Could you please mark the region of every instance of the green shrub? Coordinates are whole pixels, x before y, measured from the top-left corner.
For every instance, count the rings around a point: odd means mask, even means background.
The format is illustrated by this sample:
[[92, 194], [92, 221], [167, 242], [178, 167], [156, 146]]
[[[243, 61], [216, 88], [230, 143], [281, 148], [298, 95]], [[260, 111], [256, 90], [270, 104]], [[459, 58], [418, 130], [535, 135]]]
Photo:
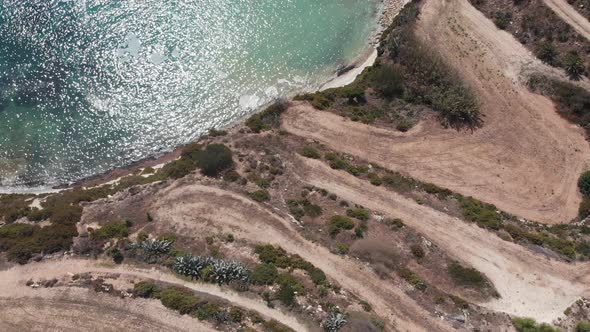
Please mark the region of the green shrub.
[[127, 225], [123, 222], [119, 221], [111, 221], [102, 226], [101, 228], [93, 232], [92, 235], [95, 239], [106, 240], [114, 238], [121, 238], [129, 236], [129, 229]]
[[481, 288], [486, 286], [487, 282], [484, 276], [480, 272], [473, 268], [469, 267], [465, 267], [460, 264], [456, 262], [452, 262], [449, 266], [448, 270], [451, 277], [457, 285], [464, 286], [474, 288]]
[[[293, 268], [305, 270], [314, 283], [317, 285], [324, 284], [326, 277], [322, 270], [317, 268], [312, 264], [304, 260], [299, 255], [288, 255], [286, 251], [280, 247], [276, 247], [269, 244], [263, 244], [255, 246], [255, 252], [263, 263], [272, 264], [275, 266], [282, 268]], [[282, 274], [278, 279], [285, 278]], [[281, 282], [279, 279], [277, 282]]]
[[461, 197], [460, 200], [463, 216], [469, 221], [477, 223], [479, 227], [486, 228], [496, 230], [500, 229], [502, 223], [502, 219], [500, 215], [496, 212], [496, 207], [490, 204], [484, 203], [471, 197]]
[[515, 317], [511, 319], [515, 329], [519, 332], [560, 332], [560, 330], [550, 325], [545, 323], [539, 324], [532, 318], [527, 318]]
[[254, 283], [264, 285], [270, 285], [276, 282], [279, 275], [277, 268], [273, 264], [269, 263], [258, 264], [253, 270], [252, 273], [252, 279]]
[[403, 96], [404, 90], [404, 83], [400, 68], [395, 65], [389, 65], [376, 66], [370, 73], [369, 80], [373, 88], [380, 93], [380, 95], [388, 99], [390, 99]]
[[233, 167], [232, 151], [228, 147], [222, 144], [209, 144], [204, 150], [200, 151], [193, 156], [192, 159], [201, 170], [204, 175], [214, 177], [218, 175], [223, 171]]
[[166, 164], [162, 169], [162, 173], [171, 178], [176, 179], [181, 178], [189, 174], [197, 168], [196, 164], [192, 161], [187, 159], [181, 158], [182, 159], [175, 160]]
[[261, 178], [257, 180], [256, 183], [257, 186], [263, 189], [269, 189], [272, 183], [270, 180], [262, 178]]
[[286, 268], [292, 265], [292, 262], [285, 250], [279, 247], [276, 247], [270, 244], [264, 244], [262, 245], [257, 245], [255, 248], [255, 252], [258, 256], [261, 261], [265, 263], [273, 264], [277, 266], [282, 268]]
[[323, 212], [323, 210], [321, 206], [314, 204], [305, 204], [303, 207], [305, 214], [310, 217], [314, 218], [320, 216]]
[[298, 292], [299, 294], [303, 294], [305, 291], [305, 287], [302, 282], [291, 274], [289, 273], [281, 273], [277, 279], [277, 283], [281, 286], [287, 286], [293, 289], [294, 292]]
[[196, 310], [196, 317], [200, 320], [207, 320], [213, 318], [222, 311], [219, 305], [215, 303], [208, 302], [203, 305], [198, 307]]
[[422, 291], [426, 290], [427, 286], [427, 285], [417, 274], [410, 270], [406, 268], [403, 268], [398, 271], [399, 276], [403, 279], [405, 280], [417, 289]]
[[290, 307], [296, 304], [295, 292], [294, 288], [289, 284], [283, 284], [279, 289], [276, 294], [276, 298], [280, 301], [285, 305]]
[[262, 112], [258, 114], [253, 115], [246, 121], [246, 125], [255, 133], [259, 133], [263, 131], [269, 130], [274, 127], [278, 127], [280, 124], [280, 118], [282, 113], [287, 109], [288, 105], [283, 101], [277, 101]]
[[362, 208], [348, 209], [347, 212], [347, 216], [363, 221], [367, 221], [369, 218], [369, 212], [363, 208], [361, 207]]
[[380, 178], [378, 174], [374, 173], [370, 173], [368, 174], [369, 180], [372, 185], [379, 186], [383, 183], [382, 179]]
[[496, 12], [494, 16], [494, 22], [497, 27], [502, 30], [505, 30], [509, 25], [512, 19], [512, 14], [509, 12]]
[[191, 293], [182, 289], [176, 288], [171, 287], [163, 290], [158, 295], [161, 302], [166, 307], [177, 311], [181, 314], [187, 314], [192, 312], [197, 309], [199, 299]]
[[311, 100], [311, 105], [315, 108], [319, 110], [324, 110], [330, 107], [334, 101], [334, 100], [330, 95], [330, 97], [323, 93], [319, 92], [314, 94], [312, 99]]
[[427, 193], [436, 195], [440, 198], [446, 198], [453, 195], [453, 193], [451, 190], [439, 187], [438, 186], [431, 183], [425, 183], [423, 184], [422, 185], [422, 189]]
[[311, 146], [307, 146], [305, 147], [304, 147], [301, 154], [306, 157], [309, 158], [315, 159], [319, 159], [321, 156], [320, 152], [318, 150]]
[[388, 218], [384, 220], [383, 223], [393, 230], [398, 230], [402, 228], [403, 228], [404, 224], [402, 220], [399, 218]]
[[133, 294], [136, 296], [146, 298], [150, 298], [155, 295], [158, 291], [158, 287], [153, 283], [148, 281], [143, 281], [139, 282], [134, 285]]
[[575, 332], [590, 332], [590, 322], [588, 321], [581, 321], [577, 323]]
[[354, 228], [355, 236], [358, 238], [362, 238], [364, 237], [364, 233], [367, 229], [367, 228], [366, 224], [361, 224]]
[[329, 234], [333, 237], [335, 236], [343, 230], [349, 230], [353, 229], [355, 225], [353, 221], [346, 217], [337, 215], [335, 216], [334, 216], [329, 220], [328, 227]]
[[393, 174], [388, 174], [382, 177], [382, 182], [391, 187], [395, 190], [399, 192], [405, 192], [413, 190], [417, 184], [415, 180], [409, 178], [397, 173], [391, 173]]
[[290, 212], [298, 221], [305, 215], [309, 216], [313, 218], [320, 216], [324, 210], [320, 206], [313, 204], [307, 199], [288, 199], [287, 203]]
[[232, 322], [242, 322], [244, 318], [244, 313], [241, 309], [234, 307], [232, 307], [229, 311], [229, 316]]
[[578, 187], [580, 191], [584, 196], [589, 197], [590, 197], [590, 171], [585, 171], [579, 178], [578, 183]]
[[312, 281], [315, 285], [323, 285], [326, 281], [327, 279], [325, 273], [320, 269], [313, 266], [309, 268], [308, 267], [307, 272]]
[[535, 52], [536, 56], [543, 61], [549, 64], [554, 64], [556, 59], [556, 55], [557, 55], [554, 45], [549, 41], [545, 41], [538, 45]]
[[270, 196], [269, 192], [263, 189], [253, 192], [249, 193], [249, 197], [255, 201], [260, 202], [264, 202], [270, 200]]
[[349, 251], [349, 246], [344, 243], [339, 242], [337, 243], [336, 244], [336, 249], [338, 253], [344, 255], [348, 253]]
[[364, 166], [356, 166], [343, 159], [335, 153], [326, 154], [326, 158], [329, 162], [330, 167], [334, 169], [339, 169], [344, 170], [351, 174], [355, 176], [359, 176], [361, 174], [368, 172], [368, 167]]
[[117, 248], [111, 248], [107, 251], [107, 255], [111, 257], [116, 264], [121, 264], [124, 259], [124, 257], [120, 250]]
[[480, 117], [478, 104], [474, 94], [466, 86], [453, 86], [451, 87], [439, 88], [435, 89], [431, 95], [431, 105], [434, 110], [439, 112], [443, 118], [446, 125], [461, 124], [477, 125]]

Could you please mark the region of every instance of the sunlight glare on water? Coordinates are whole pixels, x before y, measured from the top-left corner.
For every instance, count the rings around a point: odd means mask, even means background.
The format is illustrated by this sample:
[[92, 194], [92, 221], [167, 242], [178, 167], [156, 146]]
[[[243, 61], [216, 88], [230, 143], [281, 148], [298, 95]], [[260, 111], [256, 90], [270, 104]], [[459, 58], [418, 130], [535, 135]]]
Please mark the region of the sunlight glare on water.
[[5, 190], [19, 186], [43, 187], [68, 183], [165, 152], [197, 138], [210, 128], [225, 126], [247, 115], [273, 99], [317, 86], [332, 75], [338, 66], [350, 61], [365, 47], [376, 23], [378, 0], [181, 0], [173, 1], [151, 0], [0, 0], [0, 187]]

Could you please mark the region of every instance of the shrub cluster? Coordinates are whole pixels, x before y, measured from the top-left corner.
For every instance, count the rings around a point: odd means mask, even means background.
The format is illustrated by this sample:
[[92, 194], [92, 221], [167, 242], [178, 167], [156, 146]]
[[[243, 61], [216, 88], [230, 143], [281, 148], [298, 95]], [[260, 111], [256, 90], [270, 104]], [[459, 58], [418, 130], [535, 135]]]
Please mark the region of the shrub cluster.
[[315, 148], [311, 146], [305, 146], [300, 154], [308, 158], [317, 159], [321, 158], [321, 155], [319, 151]]
[[180, 158], [165, 165], [162, 170], [162, 176], [176, 179], [181, 178], [189, 174], [196, 169], [199, 168], [204, 175], [212, 177], [218, 176], [222, 172], [233, 167], [232, 152], [228, 147], [222, 144], [209, 144], [203, 150], [200, 144], [193, 143], [186, 146], [183, 150]]
[[292, 214], [295, 219], [300, 220], [305, 216], [308, 216], [312, 218], [316, 218], [322, 214], [323, 210], [321, 206], [314, 204], [312, 204], [309, 200], [305, 199], [290, 199], [287, 201], [287, 205], [291, 214]]
[[513, 317], [512, 320], [513, 325], [518, 332], [560, 332], [560, 330], [547, 323], [538, 324], [534, 319], [530, 318]]
[[449, 274], [454, 281], [458, 285], [467, 287], [480, 289], [489, 286], [484, 276], [477, 270], [473, 268], [469, 267], [465, 267], [457, 262], [454, 262], [449, 265], [448, 270]]
[[121, 238], [129, 236], [129, 227], [126, 222], [115, 220], [105, 224], [99, 229], [92, 232], [92, 238], [100, 240], [108, 240], [114, 238]]
[[[252, 320], [258, 323], [265, 323], [263, 319], [255, 312], [246, 313], [242, 309], [232, 306], [225, 306], [218, 302], [210, 300], [203, 300], [198, 297], [191, 291], [187, 289], [178, 287], [168, 287], [162, 288], [151, 282], [147, 281], [142, 281], [135, 284], [133, 291], [135, 296], [147, 298], [158, 298], [164, 306], [181, 314], [188, 314], [201, 320], [208, 320], [218, 324], [230, 324], [234, 323], [238, 324], [243, 321], [245, 316], [249, 315]], [[281, 328], [284, 331], [292, 331], [287, 327], [277, 322], [272, 324], [276, 326], [278, 332]]]
[[[35, 215], [33, 219], [37, 220], [50, 219], [52, 224], [46, 227], [41, 227], [37, 225], [21, 224], [8, 224], [0, 227], [0, 251], [6, 251], [8, 258], [21, 264], [25, 264], [34, 254], [39, 253], [49, 254], [69, 249], [72, 243], [72, 238], [78, 235], [76, 227], [76, 223], [80, 220], [82, 213], [82, 207], [73, 204], [74, 199], [69, 192], [64, 192], [48, 198], [43, 204], [44, 210], [27, 210]], [[15, 202], [16, 206], [24, 207], [18, 201], [17, 196], [11, 195], [8, 201]]]
[[306, 271], [311, 280], [317, 285], [322, 285], [326, 283], [326, 277], [323, 271], [312, 264], [306, 261], [298, 255], [289, 255], [285, 250], [280, 247], [276, 247], [270, 244], [256, 245], [255, 252], [263, 263], [270, 264], [280, 268], [287, 268], [300, 269]]
[[369, 211], [368, 211], [362, 207], [357, 207], [359, 208], [349, 209], [347, 211], [347, 216], [357, 219], [361, 221], [367, 221], [369, 218]]
[[355, 224], [351, 219], [343, 216], [337, 215], [331, 218], [328, 222], [328, 231], [331, 236], [334, 237], [338, 234], [343, 230], [350, 230], [354, 228]]
[[406, 268], [403, 268], [397, 271], [400, 277], [409, 283], [417, 289], [422, 291], [426, 290], [427, 286], [427, 285], [417, 274], [410, 270]]
[[[454, 126], [462, 125], [477, 126], [480, 122], [479, 106], [474, 94], [463, 82], [457, 73], [445, 62], [443, 58], [422, 42], [415, 35], [415, 23], [419, 13], [419, 5], [417, 1], [413, 1], [404, 7], [392, 25], [390, 32], [383, 40], [380, 47], [381, 52], [387, 52], [390, 59], [394, 62], [395, 66], [385, 64], [375, 67], [376, 76], [380, 77], [382, 72], [386, 72], [392, 87], [395, 87], [394, 82], [404, 81], [403, 95], [405, 100], [411, 103], [418, 103], [425, 104], [441, 114], [444, 124]], [[394, 95], [401, 95], [401, 89], [393, 88], [389, 94]]]
[[[587, 74], [586, 65], [590, 58], [587, 51], [590, 47], [590, 43], [581, 35], [573, 29], [546, 5], [539, 5], [533, 1], [515, 0], [500, 0], [495, 2], [476, 0], [471, 0], [472, 4], [487, 16], [492, 19], [500, 29], [504, 29], [510, 32], [524, 45], [532, 51], [542, 60], [550, 65], [563, 68], [572, 80], [578, 79]], [[496, 10], [502, 7], [502, 11]]]
[[330, 153], [326, 155], [326, 159], [327, 159], [331, 168], [335, 169], [344, 170], [353, 175], [358, 176], [365, 173], [369, 170], [367, 166], [358, 166], [354, 165], [338, 155], [334, 153]]
[[499, 213], [496, 212], [496, 207], [490, 204], [484, 203], [471, 197], [461, 197], [459, 199], [463, 215], [468, 220], [477, 223], [479, 227], [495, 230], [499, 230], [502, 224], [502, 219]]
[[270, 130], [271, 128], [280, 126], [280, 117], [283, 112], [287, 110], [288, 104], [283, 101], [277, 101], [262, 112], [252, 116], [246, 121], [246, 125], [255, 133], [259, 133], [263, 131]]

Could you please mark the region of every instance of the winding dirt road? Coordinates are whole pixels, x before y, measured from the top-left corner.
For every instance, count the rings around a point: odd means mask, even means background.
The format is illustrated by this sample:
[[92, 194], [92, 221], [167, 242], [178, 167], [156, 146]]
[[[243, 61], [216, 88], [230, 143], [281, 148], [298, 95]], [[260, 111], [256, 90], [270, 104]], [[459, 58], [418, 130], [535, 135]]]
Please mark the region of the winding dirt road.
[[563, 315], [564, 310], [582, 296], [590, 296], [590, 263], [569, 264], [546, 258], [535, 254], [519, 245], [505, 241], [483, 229], [450, 216], [383, 188], [374, 186], [343, 171], [334, 170], [320, 161], [300, 157], [300, 161], [293, 167], [294, 171], [299, 172], [303, 181], [327, 190], [346, 200], [361, 205], [389, 216], [402, 218], [405, 224], [421, 233], [452, 257], [471, 265], [486, 275], [493, 283], [502, 297], [487, 303], [479, 303], [484, 307], [517, 316], [532, 317], [543, 322], [549, 322]]
[[301, 236], [293, 224], [244, 197], [221, 189], [194, 184], [176, 185], [166, 189], [160, 194], [152, 209], [159, 220], [169, 220], [176, 233], [199, 237], [205, 233], [204, 227], [216, 227], [223, 231], [231, 231], [238, 239], [245, 239], [254, 243], [269, 243], [281, 246], [290, 253], [297, 254], [323, 270], [328, 277], [338, 282], [343, 289], [370, 303], [376, 314], [390, 323], [389, 328], [401, 331], [447, 331], [452, 329], [445, 322], [433, 317], [408, 296], [398, 287], [389, 281], [381, 279], [369, 268], [363, 264], [331, 253], [325, 247], [312, 243]]
[[[138, 299], [128, 299], [115, 301], [112, 296], [105, 296], [82, 289], [66, 288], [33, 289], [25, 285], [27, 280], [49, 279], [63, 276], [67, 273], [77, 274], [89, 272], [94, 273], [119, 273], [123, 275], [156, 280], [185, 287], [223, 299], [243, 308], [255, 311], [266, 317], [275, 319], [297, 331], [308, 331], [308, 327], [294, 318], [276, 309], [271, 309], [261, 300], [248, 298], [236, 292], [211, 284], [186, 282], [169, 273], [156, 269], [142, 269], [126, 265], [108, 266], [99, 261], [76, 259], [61, 259], [18, 266], [0, 272], [0, 301], [11, 303], [15, 302], [14, 309], [0, 308], [0, 318], [6, 317], [6, 320], [0, 320], [11, 324], [24, 327], [35, 322], [42, 323], [45, 319], [48, 328], [51, 324], [62, 325], [84, 313], [87, 308], [108, 308], [103, 312], [92, 313], [92, 320], [100, 320], [103, 315], [113, 318], [95, 326], [89, 323], [87, 330], [101, 330], [99, 326], [119, 331], [136, 329], [130, 321], [143, 318], [140, 314], [147, 316], [146, 323], [137, 325], [137, 330], [152, 324], [157, 327], [161, 326], [163, 331], [198, 331], [215, 330], [190, 317], [177, 315], [172, 311], [165, 308], [158, 302]], [[37, 307], [43, 307], [49, 318], [40, 318], [30, 314], [30, 310]], [[55, 309], [45, 308], [36, 303], [41, 300], [56, 306]], [[127, 311], [131, 316], [130, 320], [125, 318]], [[122, 314], [118, 314], [116, 310], [122, 310]], [[67, 310], [74, 308], [73, 313]]]
[[551, 9], [564, 21], [577, 31], [583, 36], [590, 41], [590, 21], [583, 16], [564, 0], [543, 0], [546, 5]]
[[425, 1], [418, 26], [418, 36], [451, 63], [477, 93], [484, 116], [483, 127], [472, 132], [441, 128], [437, 119], [426, 119], [406, 133], [385, 130], [347, 120], [332, 113], [317, 111], [305, 103], [296, 104], [283, 117], [283, 128], [296, 135], [316, 140], [335, 150], [357, 156], [386, 168], [408, 174], [414, 177], [496, 205], [501, 209], [522, 217], [546, 223], [560, 223], [569, 221], [576, 216], [581, 197], [577, 190], [577, 179], [582, 172], [589, 168], [590, 150], [582, 129], [561, 118], [548, 98], [530, 92], [521, 82], [522, 70], [545, 70], [550, 73], [556, 72], [536, 59], [508, 33], [501, 31], [490, 21], [465, 0]]

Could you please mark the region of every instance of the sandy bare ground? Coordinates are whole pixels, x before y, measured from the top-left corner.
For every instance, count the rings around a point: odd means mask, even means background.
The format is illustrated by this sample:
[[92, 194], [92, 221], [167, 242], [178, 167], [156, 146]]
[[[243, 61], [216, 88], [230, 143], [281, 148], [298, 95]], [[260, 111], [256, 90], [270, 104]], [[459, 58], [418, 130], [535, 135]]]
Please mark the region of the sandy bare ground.
[[349, 121], [339, 116], [314, 110], [306, 104], [297, 104], [285, 114], [283, 124], [285, 129], [297, 135], [317, 140], [336, 150], [354, 155], [380, 165], [494, 204], [501, 209], [526, 218], [548, 223], [566, 222], [576, 216], [581, 197], [576, 188], [577, 177], [589, 166], [590, 150], [582, 129], [569, 123], [557, 114], [551, 101], [545, 97], [531, 93], [521, 82], [521, 70], [541, 69], [554, 73], [535, 58], [509, 34], [500, 30], [465, 0], [441, 0], [425, 2], [419, 25], [419, 36], [439, 51], [458, 70], [478, 94], [484, 119], [484, 126], [473, 132], [442, 128], [436, 119], [425, 120], [405, 134]]
[[564, 0], [544, 0], [544, 3], [551, 9], [563, 20], [587, 39], [590, 40], [590, 21], [583, 16]]
[[[154, 322], [154, 326], [162, 325], [162, 330], [202, 331], [207, 329], [205, 325], [190, 317], [188, 321], [182, 317], [165, 308], [156, 301], [149, 301], [134, 299], [129, 299], [118, 301], [111, 300], [96, 293], [83, 290], [68, 289], [65, 293], [62, 288], [50, 289], [33, 289], [25, 285], [27, 280], [49, 279], [63, 276], [68, 273], [75, 274], [89, 272], [109, 272], [146, 279], [151, 279], [182, 286], [223, 299], [243, 308], [256, 311], [267, 318], [273, 318], [297, 331], [308, 331], [308, 327], [294, 318], [278, 310], [269, 308], [262, 300], [248, 298], [236, 292], [210, 284], [188, 282], [177, 278], [170, 273], [156, 269], [142, 269], [126, 265], [120, 265], [116, 266], [100, 264], [100, 261], [94, 261], [78, 259], [64, 259], [57, 261], [50, 261], [19, 266], [0, 272], [0, 300], [22, 309], [0, 310], [0, 318], [4, 316], [12, 316], [10, 322], [15, 322], [16, 326], [24, 327], [41, 319], [46, 319], [49, 328], [54, 324], [67, 324], [68, 320], [73, 319], [86, 311], [82, 307], [107, 307], [108, 311], [95, 313], [94, 319], [98, 321], [102, 315], [111, 315], [114, 319], [103, 326], [112, 325], [113, 330], [133, 330], [129, 319], [124, 319], [123, 315], [116, 316], [116, 308], [124, 308], [129, 311], [131, 315], [145, 314], [147, 322]], [[71, 313], [45, 308], [47, 314], [51, 319], [30, 316], [28, 308], [34, 308], [39, 298], [56, 304], [56, 308], [73, 308]], [[93, 323], [88, 322], [88, 330], [92, 330]], [[83, 303], [79, 307], [75, 307], [77, 302]], [[111, 303], [115, 309], [108, 309]], [[100, 330], [100, 323], [95, 330]]]
[[382, 280], [364, 264], [332, 254], [326, 248], [308, 241], [301, 236], [291, 222], [278, 216], [274, 213], [239, 195], [219, 189], [193, 184], [172, 186], [161, 193], [152, 209], [159, 220], [168, 220], [178, 233], [190, 236], [202, 236], [206, 227], [218, 227], [220, 231], [231, 231], [239, 239], [244, 239], [256, 243], [268, 243], [279, 245], [291, 253], [297, 254], [323, 270], [328, 277], [338, 282], [343, 289], [369, 302], [376, 314], [392, 324], [397, 331], [443, 331], [451, 329], [444, 322], [432, 317], [390, 281]]
[[216, 330], [189, 316], [180, 316], [165, 308], [156, 302], [141, 299], [137, 300], [125, 300], [83, 289], [46, 289], [40, 291], [34, 297], [13, 299], [0, 298], [0, 330], [7, 332], [28, 331], [62, 331], [67, 332], [90, 331], [171, 331], [184, 331], [207, 332]]
[[493, 282], [502, 298], [481, 305], [490, 309], [514, 315], [532, 317], [540, 321], [549, 322], [562, 315], [564, 310], [580, 297], [590, 295], [590, 264], [569, 264], [539, 256], [516, 244], [505, 241], [483, 229], [417, 203], [396, 193], [380, 187], [376, 187], [345, 172], [333, 170], [322, 162], [300, 157], [300, 161], [293, 166], [294, 170], [299, 172], [303, 181], [325, 189], [349, 201], [383, 213], [387, 216], [402, 218], [405, 224], [421, 233], [452, 257], [471, 265], [486, 275]]

